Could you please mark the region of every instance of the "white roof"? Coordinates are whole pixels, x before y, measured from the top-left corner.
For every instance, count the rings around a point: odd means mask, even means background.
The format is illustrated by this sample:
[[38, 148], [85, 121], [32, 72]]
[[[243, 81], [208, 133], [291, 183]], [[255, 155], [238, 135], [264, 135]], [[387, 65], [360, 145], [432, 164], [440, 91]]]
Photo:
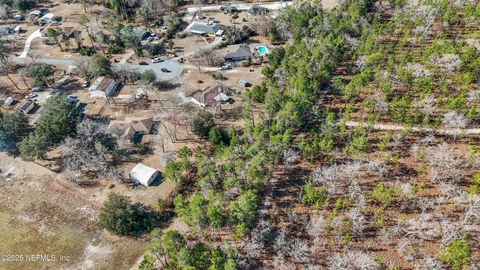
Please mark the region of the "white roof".
[[41, 19], [43, 20], [44, 19], [53, 19], [54, 15], [53, 13], [49, 13], [45, 14]]
[[221, 101], [227, 102], [231, 98], [227, 95], [223, 93], [222, 93], [218, 94], [218, 95], [214, 97], [214, 100], [218, 102], [218, 101], [222, 100]]
[[155, 169], [140, 163], [139, 163], [132, 169], [130, 173], [130, 177], [144, 185], [148, 186], [150, 184], [152, 176], [154, 176], [158, 171]]
[[7, 105], [12, 105], [14, 103], [14, 99], [12, 97], [8, 97], [5, 101], [4, 103]]
[[39, 10], [35, 10], [31, 12], [30, 11], [29, 15], [40, 16], [42, 12]]

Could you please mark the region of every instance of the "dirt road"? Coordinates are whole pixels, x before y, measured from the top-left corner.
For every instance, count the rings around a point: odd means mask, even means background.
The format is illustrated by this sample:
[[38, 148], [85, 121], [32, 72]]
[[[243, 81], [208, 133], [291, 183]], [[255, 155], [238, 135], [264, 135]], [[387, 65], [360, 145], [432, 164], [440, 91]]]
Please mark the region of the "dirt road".
[[[462, 134], [465, 135], [476, 135], [480, 134], [480, 128], [462, 129], [435, 129], [419, 127], [412, 127], [408, 129], [414, 132], [418, 132], [433, 133], [440, 135], [446, 135], [457, 136]], [[403, 131], [407, 129], [406, 126], [390, 124], [378, 123], [371, 126], [374, 130], [397, 131]], [[345, 123], [347, 127], [359, 127], [357, 126], [366, 127], [370, 125], [364, 122], [348, 121]]]

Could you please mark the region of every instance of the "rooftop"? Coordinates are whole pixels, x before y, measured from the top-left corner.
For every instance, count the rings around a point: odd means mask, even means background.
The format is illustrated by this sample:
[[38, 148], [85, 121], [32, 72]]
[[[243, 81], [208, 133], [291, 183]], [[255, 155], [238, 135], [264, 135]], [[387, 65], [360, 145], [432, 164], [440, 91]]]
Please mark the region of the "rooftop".
[[114, 82], [114, 79], [109, 77], [103, 76], [99, 76], [95, 81], [90, 87], [88, 90], [91, 91], [104, 91], [109, 87], [112, 82]]
[[194, 21], [187, 27], [185, 31], [197, 34], [209, 34], [214, 35], [220, 30], [221, 30], [222, 25], [218, 23], [206, 23], [202, 22]]
[[237, 45], [232, 45], [228, 46], [228, 50], [229, 52], [225, 55], [225, 59], [245, 58], [247, 58], [251, 55], [251, 51], [248, 45], [244, 44], [239, 44]]
[[121, 138], [128, 140], [132, 140], [137, 133], [141, 133], [145, 134], [150, 132], [153, 124], [153, 117], [126, 117], [123, 121], [119, 120], [115, 120], [110, 122], [107, 129], [112, 132], [119, 134]]
[[145, 165], [141, 163], [139, 163], [130, 171], [130, 176], [141, 183], [141, 184], [148, 185], [150, 184], [149, 181], [158, 171], [155, 169]]

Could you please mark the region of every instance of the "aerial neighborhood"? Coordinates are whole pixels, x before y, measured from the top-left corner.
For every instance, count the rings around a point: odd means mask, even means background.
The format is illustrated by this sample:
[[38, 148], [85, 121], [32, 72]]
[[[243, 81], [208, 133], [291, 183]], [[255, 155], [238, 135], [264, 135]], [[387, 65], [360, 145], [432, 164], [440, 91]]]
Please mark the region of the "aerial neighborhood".
[[367, 270], [396, 269], [480, 269], [480, 3], [476, 1], [426, 0], [422, 1], [370, 0], [104, 0], [61, 1], [57, 0], [5, 0], [0, 3], [0, 269], [136, 269], [145, 270], [168, 269], [198, 270], [289, 269]]

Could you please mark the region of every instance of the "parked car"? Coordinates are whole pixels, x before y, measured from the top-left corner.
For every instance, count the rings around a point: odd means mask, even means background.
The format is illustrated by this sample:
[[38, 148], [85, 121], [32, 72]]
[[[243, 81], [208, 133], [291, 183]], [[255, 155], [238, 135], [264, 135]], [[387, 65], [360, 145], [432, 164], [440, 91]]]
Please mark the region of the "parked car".
[[155, 38], [151, 36], [147, 38], [146, 41], [149, 42], [153, 41], [154, 39]]
[[138, 63], [140, 64], [138, 65], [148, 65], [148, 63], [144, 61], [142, 61]]
[[158, 57], [156, 59], [155, 57], [152, 61], [152, 63], [157, 63], [164, 62], [164, 60]]
[[88, 85], [90, 84], [88, 80], [86, 80], [82, 82], [82, 87], [86, 88], [86, 87], [90, 86]]
[[221, 66], [220, 69], [223, 70], [229, 70], [233, 69], [233, 65], [231, 64], [225, 64]]
[[171, 71], [166, 68], [161, 68], [161, 71], [166, 73], [169, 72]]
[[47, 90], [44, 88], [39, 87], [35, 87], [30, 91], [35, 92], [42, 92]]
[[27, 99], [31, 99], [37, 97], [38, 95], [34, 93], [31, 93], [27, 95], [26, 98]]

